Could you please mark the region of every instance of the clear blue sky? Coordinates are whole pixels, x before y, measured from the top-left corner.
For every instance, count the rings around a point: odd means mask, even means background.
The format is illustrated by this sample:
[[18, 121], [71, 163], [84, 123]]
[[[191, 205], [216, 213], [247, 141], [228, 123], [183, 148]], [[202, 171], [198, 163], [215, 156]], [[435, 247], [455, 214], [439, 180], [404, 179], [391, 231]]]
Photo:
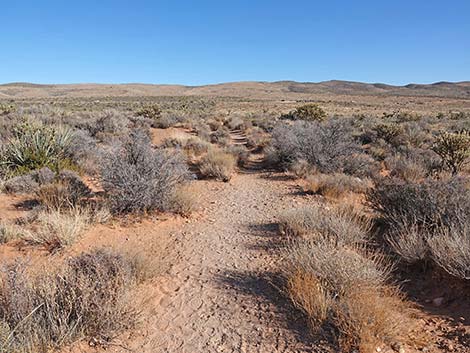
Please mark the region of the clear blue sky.
[[272, 81], [279, 80], [318, 81], [335, 79], [402, 84], [412, 82], [457, 81], [470, 80], [470, 0], [354, 0], [344, 1], [284, 0], [196, 0], [190, 1], [132, 0], [44, 0], [40, 1], [4, 0], [0, 2], [0, 82], [73, 83], [83, 82], [122, 83], [127, 82], [201, 84], [231, 81], [252, 80]]

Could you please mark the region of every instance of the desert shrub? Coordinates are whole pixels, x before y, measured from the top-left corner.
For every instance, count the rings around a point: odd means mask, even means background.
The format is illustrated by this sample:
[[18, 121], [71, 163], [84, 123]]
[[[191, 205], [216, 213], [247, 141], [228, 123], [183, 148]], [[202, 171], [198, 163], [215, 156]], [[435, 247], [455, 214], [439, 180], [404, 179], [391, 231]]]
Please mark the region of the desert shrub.
[[406, 221], [397, 226], [394, 227], [393, 231], [386, 235], [386, 239], [395, 253], [399, 255], [402, 260], [408, 263], [425, 262], [429, 260], [429, 251], [428, 240], [430, 236], [428, 232], [417, 225], [416, 222], [408, 223]]
[[311, 166], [306, 160], [300, 159], [293, 162], [289, 165], [289, 171], [293, 173], [296, 177], [301, 178], [307, 178], [307, 177], [316, 173], [316, 171], [315, 167]]
[[14, 105], [10, 104], [0, 103], [0, 115], [7, 115], [12, 113], [16, 111], [16, 107]]
[[264, 149], [269, 143], [270, 139], [269, 135], [264, 132], [261, 128], [257, 127], [254, 127], [248, 130], [247, 131], [247, 144], [246, 142], [247, 147], [252, 149], [256, 151], [260, 151]]
[[231, 154], [235, 157], [237, 164], [239, 167], [243, 167], [247, 164], [249, 157], [249, 152], [247, 148], [245, 146], [241, 145], [233, 145], [226, 148], [225, 149], [226, 152]]
[[457, 175], [470, 158], [470, 133], [465, 131], [458, 133], [441, 133], [437, 138], [432, 148], [434, 152], [440, 156], [444, 165], [450, 169], [453, 175]]
[[364, 243], [369, 236], [370, 224], [370, 220], [366, 217], [351, 207], [341, 206], [327, 209], [325, 206], [316, 205], [289, 211], [280, 216], [279, 225], [282, 233], [292, 237], [300, 237], [315, 240], [327, 239], [335, 243], [348, 244], [353, 244]]
[[241, 117], [237, 116], [233, 116], [228, 119], [227, 124], [230, 130], [245, 130], [246, 126], [245, 127], [245, 122]]
[[130, 292], [138, 280], [134, 262], [117, 252], [102, 249], [78, 255], [67, 260], [63, 268], [33, 275], [29, 273], [24, 265], [18, 264], [5, 267], [0, 273], [0, 323], [5, 334], [0, 336], [2, 351], [7, 353], [22, 352], [46, 352], [86, 337], [100, 341], [107, 341], [117, 332], [130, 326], [135, 322], [136, 314], [130, 303]]
[[196, 137], [189, 138], [184, 147], [185, 150], [192, 153], [196, 156], [199, 156], [205, 153], [211, 148], [211, 144], [208, 142], [197, 137]]
[[140, 116], [151, 120], [156, 121], [161, 117], [162, 113], [161, 108], [156, 104], [151, 105], [145, 106], [139, 109], [136, 113], [137, 116]]
[[429, 173], [425, 166], [420, 159], [411, 158], [397, 154], [391, 157], [385, 159], [385, 164], [386, 168], [390, 171], [390, 176], [401, 179], [408, 182], [418, 182], [425, 179]]
[[286, 280], [288, 294], [296, 306], [302, 310], [310, 320], [312, 327], [315, 331], [326, 329], [332, 330], [341, 351], [350, 351], [355, 350], [367, 353], [375, 351], [378, 346], [385, 344], [390, 347], [398, 342], [408, 342], [411, 338], [407, 335], [416, 327], [412, 309], [397, 289], [387, 284], [391, 268], [382, 256], [368, 253], [359, 248], [340, 246], [330, 241], [299, 241], [293, 243], [286, 251], [287, 262], [283, 270]]
[[381, 123], [376, 126], [375, 129], [378, 137], [381, 138], [391, 145], [395, 147], [404, 144], [404, 131], [403, 127], [399, 124], [395, 123]]
[[452, 178], [449, 180], [437, 180], [427, 179], [421, 183], [415, 183], [407, 182], [395, 179], [384, 179], [375, 186], [377, 187], [368, 194], [368, 199], [372, 207], [379, 212], [382, 216], [391, 226], [400, 228], [404, 225], [415, 224], [423, 229], [432, 230], [441, 226], [462, 225], [467, 224], [470, 220], [470, 194], [466, 180], [459, 178]]
[[374, 287], [378, 287], [386, 284], [389, 278], [392, 267], [385, 260], [383, 256], [373, 253], [367, 253], [360, 248], [355, 246], [351, 247], [339, 246], [333, 241], [325, 240], [320, 241], [302, 240], [293, 243], [286, 251], [286, 270], [290, 273], [308, 273], [313, 275], [321, 281], [327, 290], [338, 295], [343, 295], [356, 286]]
[[470, 280], [470, 227], [468, 223], [462, 227], [444, 227], [440, 229], [431, 237], [427, 241], [432, 259], [442, 268], [454, 277]]
[[162, 115], [157, 119], [153, 121], [152, 126], [152, 127], [157, 128], [161, 128], [166, 129], [172, 126], [174, 126], [180, 123], [184, 122], [185, 118], [184, 116], [173, 112], [174, 113], [167, 113]]
[[87, 131], [91, 137], [103, 140], [106, 135], [119, 135], [127, 131], [130, 121], [127, 115], [120, 111], [113, 109], [108, 109], [101, 112], [91, 114], [76, 125], [78, 128]]
[[223, 127], [211, 133], [210, 138], [210, 142], [216, 144], [223, 146], [228, 146], [230, 143], [230, 134], [229, 130], [225, 127]]
[[122, 143], [107, 153], [103, 158], [102, 167], [103, 186], [109, 200], [111, 211], [115, 213], [144, 212], [155, 210], [165, 210], [168, 206], [168, 202], [176, 187], [188, 180], [191, 176], [186, 163], [181, 153], [159, 149], [154, 150], [147, 135], [140, 131], [132, 131], [129, 137]]
[[370, 156], [364, 153], [355, 153], [344, 159], [342, 169], [343, 173], [361, 178], [374, 178], [379, 174], [380, 170], [380, 164], [376, 161]]
[[56, 171], [71, 164], [69, 157], [69, 149], [71, 145], [73, 134], [71, 130], [66, 128], [56, 128], [48, 126], [27, 123], [23, 123], [16, 126], [14, 130], [14, 136], [4, 148], [0, 157], [0, 166], [9, 170], [15, 174], [23, 174], [30, 171], [46, 167]]
[[47, 166], [38, 170], [34, 170], [26, 174], [10, 178], [4, 181], [3, 186], [4, 191], [8, 193], [20, 193], [33, 193], [39, 189], [43, 185], [49, 184], [54, 181], [55, 177], [55, 173], [51, 171]]
[[305, 180], [306, 184], [304, 188], [306, 192], [319, 194], [331, 198], [340, 198], [352, 193], [365, 193], [369, 187], [368, 183], [356, 177], [354, 177], [344, 174], [336, 173], [334, 174], [315, 174], [307, 176]]
[[195, 209], [197, 204], [197, 196], [189, 185], [182, 185], [176, 189], [170, 199], [168, 209], [172, 212], [176, 213], [184, 217], [188, 217]]
[[77, 207], [85, 197], [90, 196], [91, 192], [90, 190], [76, 173], [66, 170], [60, 172], [56, 179], [56, 182], [40, 186], [36, 193], [37, 198], [40, 203], [50, 209], [56, 210], [69, 209]]
[[317, 104], [311, 103], [310, 104], [306, 104], [299, 107], [287, 114], [282, 116], [281, 118], [288, 119], [296, 120], [313, 121], [324, 121], [327, 116], [326, 112]]
[[44, 211], [39, 213], [36, 218], [36, 226], [33, 230], [24, 232], [20, 238], [29, 244], [42, 246], [48, 251], [52, 253], [74, 243], [84, 232], [89, 222], [89, 213], [77, 209], [67, 213], [61, 213], [58, 211]]
[[298, 160], [304, 160], [314, 167], [320, 172], [325, 173], [341, 171], [344, 165], [345, 160], [354, 152], [359, 151], [359, 147], [353, 138], [350, 127], [344, 122], [340, 120], [331, 120], [324, 124], [300, 122], [295, 123], [291, 126], [284, 124], [277, 126], [273, 132], [272, 145], [277, 152], [279, 161], [282, 165], [287, 166]]
[[199, 168], [201, 175], [205, 177], [211, 177], [227, 182], [230, 180], [235, 169], [236, 161], [233, 155], [222, 151], [216, 148], [211, 148], [208, 152], [202, 159], [200, 163]]

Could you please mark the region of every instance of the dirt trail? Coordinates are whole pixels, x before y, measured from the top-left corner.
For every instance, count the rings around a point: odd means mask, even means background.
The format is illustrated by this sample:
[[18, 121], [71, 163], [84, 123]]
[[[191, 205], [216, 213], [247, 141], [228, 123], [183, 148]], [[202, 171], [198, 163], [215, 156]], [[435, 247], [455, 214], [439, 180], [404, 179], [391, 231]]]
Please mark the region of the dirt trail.
[[[171, 266], [165, 275], [153, 284], [157, 293], [149, 305], [154, 308], [152, 314], [141, 326], [145, 328], [130, 338], [125, 350], [115, 347], [111, 351], [158, 352], [193, 353], [212, 352], [308, 352], [315, 351], [302, 334], [306, 332], [305, 323], [273, 286], [268, 274], [275, 269], [275, 259], [273, 247], [277, 239], [275, 222], [278, 215], [292, 204], [293, 184], [282, 179], [282, 175], [263, 173], [255, 168], [238, 174], [228, 183], [200, 182], [202, 202], [206, 206], [204, 219], [185, 224], [174, 236], [175, 240], [167, 250], [167, 257]], [[260, 158], [254, 155], [250, 165], [256, 167]]]

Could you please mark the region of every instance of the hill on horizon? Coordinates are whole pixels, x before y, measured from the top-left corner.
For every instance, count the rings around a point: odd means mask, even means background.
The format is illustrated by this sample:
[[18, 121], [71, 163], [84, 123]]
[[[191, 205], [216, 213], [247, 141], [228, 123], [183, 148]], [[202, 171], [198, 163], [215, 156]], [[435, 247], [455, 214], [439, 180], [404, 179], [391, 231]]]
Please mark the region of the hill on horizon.
[[413, 83], [402, 86], [397, 86], [380, 83], [365, 83], [349, 81], [333, 80], [316, 83], [312, 82], [281, 81], [271, 82], [251, 81], [222, 83], [198, 86], [189, 86], [173, 84], [149, 84], [135, 83], [113, 84], [84, 83], [74, 84], [41, 84], [21, 82], [0, 84], [0, 99], [54, 98], [93, 97], [126, 97], [149, 96], [205, 96], [236, 97], [260, 99], [307, 99], [317, 95], [360, 95], [383, 96], [416, 96], [470, 99], [470, 81], [456, 82], [438, 82], [430, 84], [417, 84]]

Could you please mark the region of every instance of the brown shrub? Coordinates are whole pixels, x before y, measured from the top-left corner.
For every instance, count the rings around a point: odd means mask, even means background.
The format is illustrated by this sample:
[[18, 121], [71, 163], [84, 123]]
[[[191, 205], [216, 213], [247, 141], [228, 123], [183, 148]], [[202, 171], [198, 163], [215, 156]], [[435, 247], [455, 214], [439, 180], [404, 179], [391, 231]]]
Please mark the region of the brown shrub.
[[203, 158], [200, 163], [199, 169], [202, 175], [206, 177], [212, 177], [226, 182], [230, 180], [235, 167], [236, 162], [234, 157], [230, 154], [224, 152], [218, 149], [212, 148]]

